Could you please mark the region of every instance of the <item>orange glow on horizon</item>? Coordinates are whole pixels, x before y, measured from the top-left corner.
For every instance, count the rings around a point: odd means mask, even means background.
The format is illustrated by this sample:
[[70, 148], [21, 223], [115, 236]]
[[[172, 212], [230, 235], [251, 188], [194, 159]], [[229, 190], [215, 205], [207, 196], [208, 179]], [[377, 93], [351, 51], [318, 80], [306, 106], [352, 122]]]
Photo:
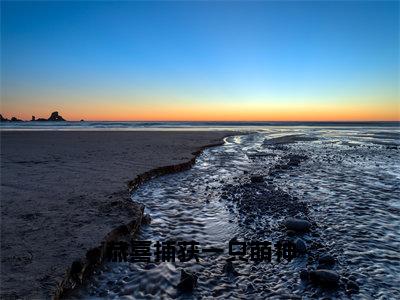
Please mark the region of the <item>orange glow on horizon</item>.
[[78, 121], [82, 119], [86, 121], [256, 121], [378, 121], [400, 121], [400, 105], [396, 103], [381, 105], [375, 103], [360, 105], [353, 104], [336, 104], [292, 105], [267, 104], [258, 106], [241, 104], [233, 105], [227, 105], [217, 104], [208, 106], [203, 104], [169, 105], [158, 105], [142, 104], [134, 106], [117, 104], [106, 104], [94, 106], [86, 104], [78, 107], [65, 105], [57, 108], [43, 108], [33, 111], [26, 107], [13, 105], [2, 109], [3, 117], [11, 118], [13, 116], [25, 120], [30, 120], [32, 115], [46, 119], [52, 111], [57, 111], [66, 119], [70, 121]]

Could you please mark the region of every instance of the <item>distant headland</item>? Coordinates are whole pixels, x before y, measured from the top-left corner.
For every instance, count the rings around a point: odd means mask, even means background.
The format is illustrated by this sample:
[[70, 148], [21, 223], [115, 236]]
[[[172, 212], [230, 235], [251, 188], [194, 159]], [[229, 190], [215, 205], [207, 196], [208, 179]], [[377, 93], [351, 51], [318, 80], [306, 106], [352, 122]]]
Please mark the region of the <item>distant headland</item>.
[[[54, 112], [52, 112], [49, 118], [40, 118], [36, 119], [35, 116], [32, 116], [32, 119], [29, 121], [67, 121], [56, 111]], [[15, 117], [13, 117], [10, 119], [4, 118], [0, 113], [0, 122], [24, 122], [24, 120], [19, 119]]]

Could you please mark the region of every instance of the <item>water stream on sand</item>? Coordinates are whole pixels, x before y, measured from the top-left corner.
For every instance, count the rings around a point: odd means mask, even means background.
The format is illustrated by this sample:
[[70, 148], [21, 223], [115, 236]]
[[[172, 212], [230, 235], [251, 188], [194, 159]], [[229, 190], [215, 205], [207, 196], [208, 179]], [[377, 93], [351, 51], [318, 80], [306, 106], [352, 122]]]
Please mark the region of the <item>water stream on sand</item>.
[[[225, 249], [223, 254], [199, 253], [200, 262], [148, 263], [111, 262], [104, 265], [89, 284], [78, 292], [78, 298], [123, 298], [128, 299], [209, 298], [273, 298], [292, 297], [315, 298], [400, 299], [399, 264], [400, 234], [400, 205], [399, 130], [394, 128], [306, 128], [272, 128], [246, 135], [227, 138], [223, 146], [207, 149], [199, 157], [191, 170], [154, 179], [140, 187], [132, 196], [134, 200], [143, 203], [152, 219], [151, 224], [142, 227], [139, 239], [155, 242], [171, 240], [199, 242], [199, 248], [216, 247]], [[294, 236], [302, 239], [307, 246], [307, 253], [290, 261], [253, 263], [236, 260], [232, 263], [239, 275], [227, 274], [225, 267], [228, 256], [228, 243], [234, 236], [241, 240], [276, 241], [289, 237], [282, 223], [287, 217], [299, 217], [312, 222], [311, 232]], [[318, 256], [328, 253], [335, 258], [336, 264], [330, 268], [341, 276], [339, 288], [327, 289], [300, 279], [300, 270], [318, 268]], [[177, 290], [181, 268], [195, 272], [198, 277], [197, 286], [192, 293], [182, 293]], [[356, 282], [361, 290], [350, 294], [346, 286], [349, 279]], [[253, 175], [263, 175], [263, 182], [251, 182]]]

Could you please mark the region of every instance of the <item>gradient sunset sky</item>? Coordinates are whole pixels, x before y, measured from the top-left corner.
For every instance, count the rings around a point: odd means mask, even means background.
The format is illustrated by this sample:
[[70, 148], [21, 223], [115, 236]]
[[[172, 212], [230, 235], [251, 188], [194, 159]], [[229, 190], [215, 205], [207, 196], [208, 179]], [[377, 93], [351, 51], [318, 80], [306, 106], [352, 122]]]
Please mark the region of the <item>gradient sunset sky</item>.
[[16, 116], [20, 118], [45, 117], [56, 110], [69, 120], [214, 120], [268, 121], [341, 120], [400, 120], [399, 1], [382, 1], [254, 2], [9, 2], [1, 1], [1, 114], [6, 117]]

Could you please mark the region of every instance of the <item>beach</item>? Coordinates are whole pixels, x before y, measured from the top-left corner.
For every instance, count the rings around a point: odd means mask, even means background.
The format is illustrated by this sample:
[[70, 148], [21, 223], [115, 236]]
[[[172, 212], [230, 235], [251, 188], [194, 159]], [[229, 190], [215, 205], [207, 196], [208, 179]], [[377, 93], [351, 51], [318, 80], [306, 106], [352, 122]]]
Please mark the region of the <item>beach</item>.
[[67, 269], [73, 261], [84, 258], [87, 250], [97, 246], [109, 232], [140, 217], [140, 205], [131, 201], [129, 195], [128, 184], [139, 175], [159, 167], [177, 165], [184, 166], [194, 160], [194, 153], [205, 146], [219, 144], [229, 132], [215, 131], [133, 131], [129, 132], [113, 131], [31, 131], [9, 132], [1, 131], [1, 298], [39, 298], [50, 297], [64, 277]]
[[[187, 170], [155, 178], [140, 185], [132, 194], [132, 199], [145, 205], [145, 212], [151, 216], [151, 224], [143, 224], [136, 240], [140, 244], [149, 243], [149, 262], [134, 261], [137, 254], [132, 247], [127, 261], [105, 262], [84, 285], [79, 287], [68, 299], [90, 299], [94, 298], [125, 299], [327, 299], [399, 299], [398, 276], [399, 271], [398, 254], [400, 224], [399, 219], [399, 128], [369, 125], [371, 126], [271, 127], [245, 134], [227, 137], [223, 145], [206, 149], [198, 157], [195, 164]], [[182, 260], [182, 250], [178, 243], [192, 241], [198, 244], [197, 259]], [[157, 257], [157, 243], [175, 245], [175, 260]], [[295, 257], [279, 256], [279, 242], [293, 243], [297, 252]], [[267, 248], [271, 249], [271, 257], [260, 255], [259, 248], [268, 253]], [[203, 251], [211, 248], [221, 250], [217, 253]]]
[[324, 299], [400, 299], [400, 102], [399, 35], [400, 1], [1, 1], [0, 62], [0, 300], [34, 299], [71, 300], [129, 300]]

